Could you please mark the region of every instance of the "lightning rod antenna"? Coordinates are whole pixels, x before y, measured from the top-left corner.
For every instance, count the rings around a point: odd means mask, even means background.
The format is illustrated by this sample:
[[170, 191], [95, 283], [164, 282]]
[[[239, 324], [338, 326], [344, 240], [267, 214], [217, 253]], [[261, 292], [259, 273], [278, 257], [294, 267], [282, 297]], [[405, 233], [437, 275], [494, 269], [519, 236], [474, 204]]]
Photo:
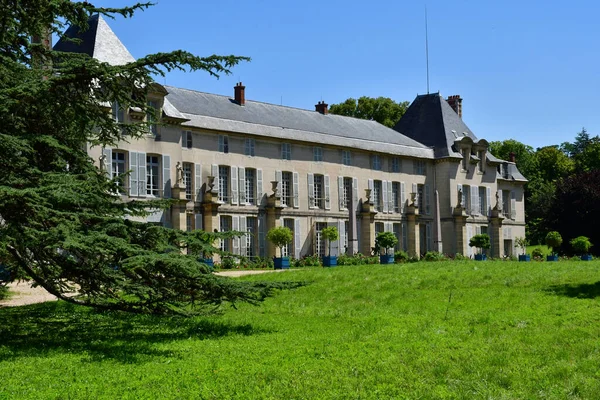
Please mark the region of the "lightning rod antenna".
[[428, 43], [428, 24], [427, 11], [427, 7], [425, 4], [425, 24], [426, 44], [426, 65], [427, 85], [427, 94], [431, 93], [430, 92], [429, 77], [429, 64]]

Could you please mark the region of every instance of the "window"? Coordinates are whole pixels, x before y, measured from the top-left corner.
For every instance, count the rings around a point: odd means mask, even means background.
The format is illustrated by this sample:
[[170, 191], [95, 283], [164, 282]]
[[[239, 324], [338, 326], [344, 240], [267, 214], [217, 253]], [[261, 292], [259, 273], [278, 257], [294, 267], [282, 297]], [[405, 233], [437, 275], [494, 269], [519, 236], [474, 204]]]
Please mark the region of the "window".
[[397, 173], [400, 172], [401, 165], [400, 158], [398, 157], [393, 157], [392, 159], [391, 157], [391, 162], [390, 171], [393, 172]]
[[115, 179], [119, 189], [120, 194], [125, 192], [125, 183], [124, 181], [126, 168], [125, 157], [125, 153], [117, 151], [112, 151], [112, 173], [113, 179]]
[[502, 212], [504, 217], [510, 219], [511, 217], [511, 212], [510, 208], [511, 202], [510, 191], [504, 190], [502, 192]]
[[[282, 257], [288, 257], [294, 254], [294, 250], [293, 245], [294, 241], [292, 239], [292, 242], [287, 244], [283, 247], [283, 250]], [[288, 218], [284, 220], [284, 227], [287, 227], [293, 234], [294, 232], [294, 219]]]
[[229, 153], [228, 140], [228, 136], [224, 135], [219, 135], [218, 138], [218, 151], [222, 153]]
[[426, 165], [424, 161], [420, 160], [414, 160], [413, 163], [413, 170], [414, 174], [419, 175], [426, 175]]
[[463, 194], [462, 204], [467, 213], [470, 214], [471, 207], [471, 203], [470, 188], [467, 184], [462, 186]]
[[352, 178], [348, 177], [344, 177], [343, 182], [343, 196], [342, 203], [347, 210], [350, 206], [351, 197], [353, 192], [352, 189]]
[[186, 198], [188, 200], [192, 200], [193, 186], [192, 172], [193, 164], [189, 163], [184, 163], [183, 166], [183, 180], [185, 188]]
[[322, 175], [314, 174], [314, 182], [313, 203], [313, 207], [324, 209], [324, 176]]
[[391, 203], [392, 201], [393, 212], [398, 213], [399, 213], [401, 208], [400, 205], [400, 200], [401, 192], [400, 183], [398, 182], [392, 182], [392, 196]]
[[381, 159], [379, 155], [371, 155], [371, 168], [374, 170], [381, 170]]
[[479, 189], [479, 201], [480, 211], [479, 209], [480, 214], [484, 216], [487, 215], [488, 204], [487, 203], [487, 191], [486, 187], [480, 186]]
[[245, 155], [248, 156], [255, 156], [255, 140], [250, 138], [246, 138], [245, 141]]
[[147, 177], [146, 182], [147, 180], [146, 194], [150, 196], [159, 197], [159, 179], [160, 181], [159, 172], [159, 157], [154, 155], [147, 155], [146, 159], [147, 167], [147, 172], [146, 170]]
[[482, 150], [478, 152], [478, 156], [479, 160], [478, 164], [479, 172], [483, 173], [484, 171], [485, 173], [485, 159], [486, 155], [485, 151], [482, 151]]
[[256, 252], [257, 244], [257, 239], [256, 241], [257, 233], [257, 225], [258, 225], [256, 217], [247, 217], [246, 222], [247, 220], [247, 230], [248, 234], [241, 240], [246, 240], [246, 252], [245, 257], [253, 257], [257, 255], [257, 250]]
[[229, 166], [219, 166], [218, 200], [222, 202], [229, 202]]
[[187, 232], [191, 232], [193, 229], [193, 218], [194, 218], [193, 214], [189, 213], [186, 213], [186, 230]]
[[463, 149], [461, 150], [462, 158], [462, 169], [463, 171], [467, 171], [468, 169], [468, 164], [470, 153], [468, 150], [469, 149]]
[[149, 134], [156, 136], [158, 135], [158, 127], [156, 123], [157, 119], [159, 116], [159, 104], [155, 101], [150, 101], [146, 104], [149, 108], [147, 115], [147, 122], [149, 126]]
[[396, 251], [398, 251], [402, 250], [401, 246], [402, 242], [401, 231], [401, 224], [399, 223], [394, 223], [393, 226], [393, 232], [394, 236], [398, 239], [397, 245], [396, 243], [394, 250]]
[[190, 131], [182, 131], [182, 148], [185, 149], [190, 149], [193, 147], [192, 144], [192, 132]]
[[428, 210], [425, 209], [425, 192], [424, 185], [418, 183], [417, 188], [417, 201], [418, 207], [420, 211], [420, 214], [428, 214]]
[[313, 147], [313, 161], [318, 162], [322, 162], [323, 160], [323, 149], [320, 147]]
[[383, 204], [382, 193], [382, 181], [378, 180], [374, 180], [373, 193], [374, 208], [381, 213]]
[[282, 159], [287, 160], [291, 160], [291, 144], [289, 143], [282, 143], [281, 146], [281, 155]]
[[115, 122], [118, 123], [125, 123], [124, 110], [119, 103], [115, 101], [115, 102], [112, 103], [112, 116]]
[[351, 164], [351, 152], [347, 150], [343, 150], [342, 153], [342, 161], [343, 165], [350, 166]]
[[383, 222], [376, 222], [375, 225], [375, 233], [376, 235], [385, 231], [385, 226]]
[[282, 172], [281, 191], [281, 204], [287, 206], [292, 206], [293, 202], [292, 195], [292, 187], [293, 181], [292, 172], [286, 172]]
[[245, 192], [246, 203], [254, 205], [256, 201], [255, 191], [256, 187], [256, 170], [248, 168], [245, 170], [245, 188], [242, 189], [246, 191]]
[[[220, 216], [220, 231], [222, 232], [226, 232], [231, 231], [232, 223], [232, 217], [230, 216]], [[233, 239], [230, 238], [226, 239], [221, 239], [220, 242], [220, 247], [221, 251], [227, 252], [231, 252], [231, 247], [232, 240]]]
[[316, 248], [315, 250], [315, 254], [322, 257], [326, 255], [325, 251], [326, 247], [325, 239], [322, 234], [322, 230], [327, 227], [327, 223], [321, 222], [317, 222], [315, 226], [315, 232], [316, 236], [315, 239]]

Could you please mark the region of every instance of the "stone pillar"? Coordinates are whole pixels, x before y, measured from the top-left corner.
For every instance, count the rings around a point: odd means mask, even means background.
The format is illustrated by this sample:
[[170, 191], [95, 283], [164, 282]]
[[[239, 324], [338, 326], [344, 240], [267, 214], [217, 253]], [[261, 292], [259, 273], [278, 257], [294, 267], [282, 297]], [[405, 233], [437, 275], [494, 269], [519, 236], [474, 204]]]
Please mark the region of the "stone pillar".
[[466, 243], [466, 225], [467, 215], [464, 208], [460, 205], [455, 207], [453, 212], [455, 232], [455, 237], [456, 243], [455, 252], [458, 254], [465, 255], [467, 254], [466, 247], [469, 243]]
[[[286, 207], [281, 205], [281, 197], [278, 188], [279, 181], [271, 181], [273, 193], [267, 197], [266, 216], [266, 220], [265, 235], [271, 229], [276, 227], [283, 226], [283, 222], [281, 219], [281, 211]], [[265, 249], [267, 258], [281, 257], [281, 250], [265, 238]]]
[[407, 239], [408, 253], [409, 257], [420, 258], [420, 236], [418, 218], [418, 206], [413, 202], [412, 204], [408, 205], [406, 209], [407, 225]]
[[349, 218], [348, 231], [347, 233], [348, 237], [348, 246], [347, 253], [351, 255], [356, 254], [359, 250], [357, 231], [356, 206], [354, 196], [350, 196], [349, 214]]
[[504, 257], [503, 234], [503, 230], [502, 226], [503, 218], [500, 210], [496, 206], [492, 211], [490, 222], [491, 230], [490, 234], [492, 242], [492, 258], [500, 258]]
[[372, 248], [375, 244], [375, 230], [374, 217], [377, 213], [374, 207], [370, 189], [366, 189], [366, 199], [363, 201], [360, 214], [361, 218], [361, 242], [359, 245], [361, 254], [370, 255]]
[[177, 229], [184, 231], [188, 230], [187, 229], [187, 222], [186, 207], [187, 201], [186, 197], [185, 188], [178, 184], [176, 184], [172, 189], [172, 198], [178, 200], [172, 204], [171, 208], [172, 228]]

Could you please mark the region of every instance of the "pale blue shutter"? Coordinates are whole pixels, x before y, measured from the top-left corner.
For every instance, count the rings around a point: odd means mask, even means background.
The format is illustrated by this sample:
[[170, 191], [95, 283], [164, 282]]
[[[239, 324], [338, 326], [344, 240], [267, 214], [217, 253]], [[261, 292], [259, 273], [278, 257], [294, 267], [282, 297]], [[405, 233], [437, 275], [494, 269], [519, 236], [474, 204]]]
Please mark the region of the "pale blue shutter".
[[[239, 255], [240, 253], [240, 236], [235, 236], [237, 237], [233, 237], [232, 241], [233, 247], [233, 254]], [[240, 231], [240, 217], [238, 216], [233, 216], [232, 219], [232, 230], [238, 232]]]
[[295, 208], [299, 208], [299, 173], [297, 172], [293, 172], [293, 207]]
[[405, 183], [403, 182], [401, 182], [401, 201], [400, 212], [403, 213], [405, 212], [406, 200], [406, 194]]
[[343, 212], [346, 208], [346, 204], [344, 204], [344, 186], [343, 188], [344, 179], [342, 176], [338, 176], [338, 196], [339, 210]]
[[129, 180], [129, 193], [131, 197], [137, 197], [139, 194], [138, 171], [138, 152], [129, 152], [129, 167], [130, 171]]
[[196, 202], [202, 202], [203, 198], [202, 187], [202, 171], [201, 164], [195, 164], [195, 184]]
[[281, 196], [282, 192], [282, 171], [280, 170], [276, 170], [275, 173], [275, 179], [278, 183], [277, 184], [277, 191], [280, 196]]
[[262, 169], [256, 169], [256, 203], [259, 207], [261, 205], [263, 196], [263, 173]]
[[238, 171], [237, 167], [233, 166], [230, 167], [231, 175], [231, 191], [230, 202], [233, 206], [238, 204]]
[[216, 164], [212, 164], [211, 167], [211, 174], [214, 178], [213, 184], [214, 182], [213, 189], [214, 193], [219, 193], [220, 188], [219, 187], [219, 166]]
[[387, 185], [388, 187], [388, 182], [384, 180], [382, 182], [382, 201], [383, 203], [382, 208], [382, 212], [384, 213], [388, 213], [388, 190]]
[[325, 202], [324, 200], [325, 206], [325, 210], [330, 210], [331, 206], [330, 197], [330, 179], [329, 175], [324, 175], [324, 190]]
[[307, 174], [308, 186], [308, 202], [309, 208], [315, 207], [314, 190], [314, 176], [311, 172]]
[[138, 188], [139, 186], [138, 195], [141, 196], [147, 196], [147, 157], [145, 152], [138, 152]]
[[[238, 186], [239, 194], [239, 205], [244, 205], [248, 204], [249, 197], [246, 188], [245, 173], [245, 169], [244, 167], [240, 167], [238, 168], [238, 172], [239, 188]], [[253, 188], [249, 189], [253, 191]]]
[[301, 243], [301, 234], [300, 219], [295, 217], [294, 222], [294, 258], [299, 259], [301, 255], [302, 244]]
[[171, 159], [169, 155], [162, 155], [163, 178], [163, 182], [164, 186], [163, 195], [164, 198], [172, 198], [171, 192], [171, 188], [170, 159]]
[[516, 195], [515, 191], [511, 191], [511, 199], [510, 212], [511, 218], [512, 220], [516, 220], [517, 213], [516, 210]]

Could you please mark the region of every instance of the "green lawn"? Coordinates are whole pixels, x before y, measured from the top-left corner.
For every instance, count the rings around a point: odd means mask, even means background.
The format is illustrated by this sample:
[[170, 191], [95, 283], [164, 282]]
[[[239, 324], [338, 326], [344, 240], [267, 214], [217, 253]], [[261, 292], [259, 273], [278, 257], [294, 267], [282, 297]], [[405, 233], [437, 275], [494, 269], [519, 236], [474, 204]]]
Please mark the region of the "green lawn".
[[482, 262], [466, 261], [379, 266], [340, 267], [329, 269], [311, 269], [243, 278], [257, 280], [307, 280], [310, 285], [291, 291], [281, 292], [258, 307], [243, 305], [220, 316], [193, 319], [132, 316], [120, 313], [98, 313], [56, 302], [12, 309], [0, 309], [0, 399], [386, 399], [390, 398], [431, 399], [538, 399], [598, 398], [600, 391], [600, 262]]

